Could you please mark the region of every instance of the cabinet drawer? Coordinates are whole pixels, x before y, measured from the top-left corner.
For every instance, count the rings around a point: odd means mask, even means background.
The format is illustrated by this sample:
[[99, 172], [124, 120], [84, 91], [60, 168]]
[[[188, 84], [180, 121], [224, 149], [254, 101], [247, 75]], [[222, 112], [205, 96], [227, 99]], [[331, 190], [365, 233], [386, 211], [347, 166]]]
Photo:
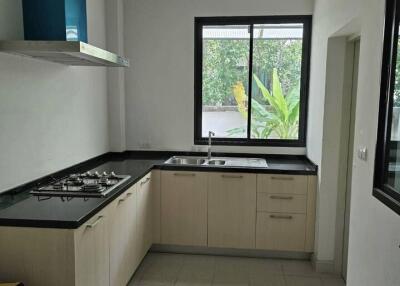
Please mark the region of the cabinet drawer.
[[307, 195], [280, 194], [258, 193], [257, 196], [257, 211], [273, 212], [286, 213], [306, 213], [307, 205]]
[[257, 177], [257, 191], [260, 192], [270, 193], [277, 194], [307, 194], [308, 177], [300, 175], [284, 175], [276, 174], [278, 175], [270, 174], [258, 174]]
[[292, 251], [304, 251], [305, 245], [306, 215], [302, 214], [293, 214], [271, 213], [257, 213], [256, 235], [256, 249]]

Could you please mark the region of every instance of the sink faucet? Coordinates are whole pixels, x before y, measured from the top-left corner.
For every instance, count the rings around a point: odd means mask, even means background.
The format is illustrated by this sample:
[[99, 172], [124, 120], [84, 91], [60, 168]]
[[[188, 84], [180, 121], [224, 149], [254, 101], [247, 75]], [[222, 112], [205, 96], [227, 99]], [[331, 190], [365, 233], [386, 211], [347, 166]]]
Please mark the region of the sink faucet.
[[212, 140], [212, 136], [215, 136], [215, 133], [211, 131], [209, 131], [208, 142], [208, 160], [211, 160], [211, 150]]

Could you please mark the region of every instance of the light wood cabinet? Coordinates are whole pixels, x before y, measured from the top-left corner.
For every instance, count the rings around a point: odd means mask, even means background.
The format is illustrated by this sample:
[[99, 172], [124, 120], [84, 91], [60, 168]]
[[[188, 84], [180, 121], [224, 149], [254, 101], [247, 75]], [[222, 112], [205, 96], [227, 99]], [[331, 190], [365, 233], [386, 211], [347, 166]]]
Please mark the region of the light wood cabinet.
[[57, 285], [64, 286], [75, 285], [75, 260], [74, 237], [74, 230], [19, 227], [8, 227], [4, 226], [0, 228], [0, 277], [1, 281], [23, 281], [25, 285]]
[[298, 175], [293, 175], [271, 174], [257, 174], [257, 192], [261, 192], [281, 194], [291, 194], [306, 195], [308, 188], [308, 176]]
[[256, 248], [268, 250], [296, 251], [313, 252], [314, 246], [315, 212], [316, 176], [294, 175], [279, 175], [261, 174], [257, 176], [257, 213], [256, 236]]
[[92, 285], [109, 286], [109, 267], [110, 263], [109, 258], [109, 223], [108, 225], [110, 211], [107, 207], [74, 232], [75, 256], [75, 285]]
[[15, 281], [23, 281], [25, 285], [39, 286], [44, 285], [74, 285], [79, 286], [96, 285], [109, 285], [109, 230], [110, 208], [105, 208], [76, 230], [68, 229], [53, 229], [18, 227], [0, 227], [0, 276], [2, 280]]
[[135, 270], [139, 263], [139, 256], [137, 247], [138, 243], [138, 234], [136, 230], [137, 224], [137, 185], [134, 185], [121, 195], [110, 205], [111, 213], [112, 213], [110, 227], [110, 285], [118, 286], [127, 284], [132, 274]]
[[210, 173], [208, 184], [208, 246], [213, 247], [240, 248], [250, 249], [255, 248], [255, 232], [256, 210], [256, 174], [230, 173]]
[[201, 172], [190, 172], [168, 171], [163, 171], [161, 174], [161, 243], [165, 244], [178, 245], [207, 246], [207, 173]]
[[249, 249], [313, 252], [314, 246], [315, 210], [317, 176], [206, 172], [164, 171], [155, 170], [145, 176], [78, 229], [56, 229], [13, 227], [0, 227], [0, 279], [14, 281], [22, 280], [27, 285], [46, 285], [75, 286], [106, 285], [118, 286], [126, 285], [153, 242], [173, 245]]
[[271, 213], [265, 213], [257, 213], [257, 233], [256, 244], [258, 249], [280, 250], [289, 251], [304, 251], [306, 224], [306, 216], [303, 214], [293, 214]]
[[307, 252], [313, 252], [314, 250], [315, 231], [316, 209], [316, 204], [317, 182], [317, 176], [308, 176], [308, 184], [307, 205], [306, 228], [306, 233], [305, 246], [304, 250]]
[[161, 194], [160, 190], [161, 186], [161, 171], [159, 170], [154, 170], [152, 171], [151, 184], [151, 190], [152, 194], [151, 198], [152, 202], [152, 224], [153, 228], [152, 235], [152, 242], [156, 244], [160, 243], [161, 241]]
[[12, 281], [22, 281], [27, 285], [91, 286], [126, 285], [152, 243], [152, 216], [154, 203], [152, 196], [151, 177], [149, 173], [141, 180], [119, 196], [112, 202], [89, 220], [77, 229], [55, 229], [16, 227], [0, 227], [0, 279]]
[[137, 204], [138, 216], [137, 214], [138, 221], [137, 225], [136, 232], [138, 236], [137, 247], [137, 251], [140, 262], [146, 254], [150, 247], [152, 243], [152, 192], [151, 194], [152, 173], [149, 173], [137, 183], [137, 196], [138, 194]]
[[257, 193], [257, 211], [263, 211], [285, 213], [289, 212], [290, 213], [306, 213], [307, 209], [307, 195], [283, 194], [277, 194], [261, 193]]

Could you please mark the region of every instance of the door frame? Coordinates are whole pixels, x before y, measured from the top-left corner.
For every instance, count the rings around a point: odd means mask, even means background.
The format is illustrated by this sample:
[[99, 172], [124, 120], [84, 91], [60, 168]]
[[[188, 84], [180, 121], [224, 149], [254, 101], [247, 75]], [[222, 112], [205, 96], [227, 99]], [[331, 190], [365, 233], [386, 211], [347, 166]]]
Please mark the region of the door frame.
[[346, 281], [347, 270], [346, 253], [348, 254], [348, 243], [351, 187], [351, 175], [353, 166], [354, 154], [354, 129], [356, 113], [358, 76], [359, 58], [359, 51], [361, 40], [360, 35], [353, 35], [346, 38], [346, 46], [344, 84], [344, 89], [342, 109], [342, 114], [341, 137], [339, 158], [340, 162], [339, 167], [339, 177], [336, 218], [335, 259], [335, 272], [340, 273]]

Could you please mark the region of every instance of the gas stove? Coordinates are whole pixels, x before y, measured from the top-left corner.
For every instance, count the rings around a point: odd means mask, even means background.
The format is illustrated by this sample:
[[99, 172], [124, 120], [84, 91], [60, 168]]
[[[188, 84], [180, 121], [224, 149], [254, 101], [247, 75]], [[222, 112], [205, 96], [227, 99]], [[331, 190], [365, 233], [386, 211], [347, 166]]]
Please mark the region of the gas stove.
[[72, 174], [66, 177], [56, 180], [51, 183], [31, 191], [30, 193], [37, 196], [44, 196], [49, 197], [53, 196], [64, 197], [104, 197], [109, 193], [129, 179], [131, 177], [127, 175], [117, 175], [113, 172], [109, 173], [104, 172], [101, 174], [98, 172], [84, 172], [86, 173]]

